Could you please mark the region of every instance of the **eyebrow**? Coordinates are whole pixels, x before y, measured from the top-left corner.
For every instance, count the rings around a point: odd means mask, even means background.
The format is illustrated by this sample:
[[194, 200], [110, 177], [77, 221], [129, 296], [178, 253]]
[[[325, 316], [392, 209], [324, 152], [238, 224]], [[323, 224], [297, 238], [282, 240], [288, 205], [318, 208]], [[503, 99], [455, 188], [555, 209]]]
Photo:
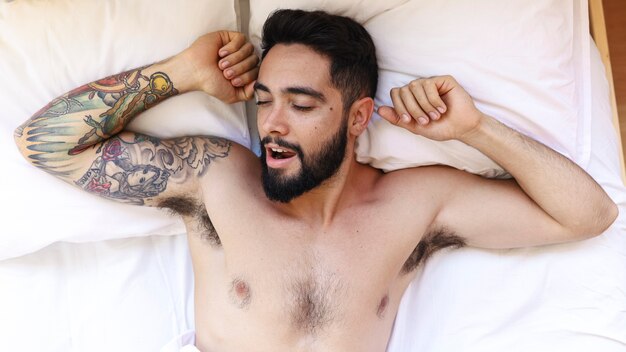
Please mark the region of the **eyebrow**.
[[[288, 87], [282, 90], [282, 92], [287, 94], [306, 95], [311, 97], [317, 100], [322, 102], [326, 102], [326, 98], [324, 94], [320, 92], [309, 87], [296, 86], [292, 87]], [[255, 90], [259, 90], [264, 91], [268, 93], [271, 93], [270, 89], [262, 83], [255, 82], [254, 87]]]
[[254, 87], [253, 85], [254, 90], [261, 90], [270, 93], [270, 92], [269, 88], [262, 84], [263, 83], [255, 82]]

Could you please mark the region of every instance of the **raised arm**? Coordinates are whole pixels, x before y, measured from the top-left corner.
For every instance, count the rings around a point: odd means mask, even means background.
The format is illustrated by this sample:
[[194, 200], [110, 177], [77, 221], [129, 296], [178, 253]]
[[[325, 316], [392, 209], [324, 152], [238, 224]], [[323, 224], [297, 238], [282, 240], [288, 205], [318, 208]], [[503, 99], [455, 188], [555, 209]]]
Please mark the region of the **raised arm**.
[[208, 34], [198, 39], [191, 47], [168, 60], [115, 75], [81, 86], [53, 100], [15, 130], [15, 140], [21, 152], [30, 163], [59, 178], [92, 193], [115, 200], [140, 205], [157, 205], [162, 198], [191, 191], [195, 187], [198, 176], [204, 175], [213, 161], [225, 158], [231, 153], [232, 145], [229, 141], [210, 137], [184, 137], [166, 140], [125, 131], [124, 127], [137, 115], [171, 96], [194, 90], [201, 90], [228, 103], [248, 99], [252, 94], [252, 81], [256, 78], [258, 61], [251, 46], [240, 33], [223, 31]]
[[584, 239], [601, 233], [616, 219], [618, 211], [616, 206], [604, 191], [584, 170], [568, 159], [542, 144], [511, 129], [476, 109], [471, 98], [450, 75], [415, 81], [405, 87], [396, 89], [391, 93], [395, 108], [383, 107], [379, 111], [384, 118], [419, 135], [438, 141], [456, 139], [479, 150], [507, 170], [516, 180], [489, 180], [456, 170], [440, 168], [432, 172], [437, 173], [436, 177], [430, 177], [439, 193], [437, 198], [441, 203], [432, 224], [433, 228], [446, 228], [465, 238], [472, 245], [493, 248], [506, 248], [547, 244]]

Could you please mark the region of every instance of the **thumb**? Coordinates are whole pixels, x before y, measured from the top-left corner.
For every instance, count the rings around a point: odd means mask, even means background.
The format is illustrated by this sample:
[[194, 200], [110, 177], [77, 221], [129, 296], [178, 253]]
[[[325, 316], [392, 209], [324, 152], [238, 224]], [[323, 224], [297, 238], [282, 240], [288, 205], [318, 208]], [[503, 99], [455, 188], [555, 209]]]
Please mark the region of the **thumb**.
[[415, 120], [411, 118], [406, 115], [403, 117], [402, 115], [398, 115], [394, 108], [389, 106], [382, 106], [378, 108], [378, 114], [386, 120], [394, 125], [404, 128], [411, 132], [415, 133], [416, 128], [417, 124]]
[[395, 125], [402, 125], [402, 121], [401, 116], [396, 113], [395, 109], [389, 106], [382, 106], [378, 108], [378, 114], [386, 120], [391, 123]]

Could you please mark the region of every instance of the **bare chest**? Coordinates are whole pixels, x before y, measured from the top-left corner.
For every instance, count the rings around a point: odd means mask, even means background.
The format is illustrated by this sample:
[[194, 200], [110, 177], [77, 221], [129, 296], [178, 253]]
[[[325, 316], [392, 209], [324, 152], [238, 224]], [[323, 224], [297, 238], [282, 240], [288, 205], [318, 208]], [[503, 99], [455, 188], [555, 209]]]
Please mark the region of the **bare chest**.
[[208, 341], [206, 347], [219, 346], [221, 351], [228, 351], [227, 344], [234, 343], [232, 350], [266, 350], [254, 344], [255, 341], [270, 341], [267, 351], [315, 351], [340, 350], [381, 351], [385, 349], [401, 297], [421, 260], [448, 242], [432, 240], [443, 236], [423, 236], [429, 219], [419, 220], [413, 216], [410, 227], [393, 209], [384, 212], [385, 207], [379, 205], [374, 209], [355, 212], [337, 219], [331, 227], [325, 229], [315, 228], [300, 221], [276, 218], [260, 209], [238, 210], [236, 214], [216, 207], [210, 209], [211, 218], [205, 213], [186, 218], [195, 276], [195, 311], [199, 342]]
[[[401, 246], [390, 243], [365, 228], [355, 227], [336, 232], [311, 233], [312, 229], [286, 224], [276, 227], [245, 224], [224, 228], [216, 220], [212, 229], [219, 237], [219, 243], [205, 233], [190, 234], [196, 281], [196, 316], [205, 317], [206, 328], [220, 336], [232, 334], [233, 330], [223, 330], [224, 318], [239, 322], [246, 321], [246, 331], [238, 334], [250, 333], [256, 336], [251, 339], [267, 338], [266, 333], [278, 337], [276, 343], [291, 341], [291, 348], [303, 341], [310, 343], [353, 346], [371, 338], [370, 344], [385, 346], [401, 296], [412, 276], [402, 273], [403, 260], [398, 256], [409, 256], [401, 251]], [[220, 316], [220, 323], [213, 322], [212, 317]], [[198, 228], [198, 224], [188, 224], [188, 228]]]

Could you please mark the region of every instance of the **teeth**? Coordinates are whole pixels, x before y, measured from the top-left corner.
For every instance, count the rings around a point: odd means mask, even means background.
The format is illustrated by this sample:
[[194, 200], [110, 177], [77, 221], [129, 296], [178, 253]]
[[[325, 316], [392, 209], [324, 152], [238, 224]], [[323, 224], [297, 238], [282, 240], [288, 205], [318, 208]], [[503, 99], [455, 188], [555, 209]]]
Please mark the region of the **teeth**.
[[283, 153], [287, 151], [279, 148], [272, 148], [270, 149], [274, 152]]

